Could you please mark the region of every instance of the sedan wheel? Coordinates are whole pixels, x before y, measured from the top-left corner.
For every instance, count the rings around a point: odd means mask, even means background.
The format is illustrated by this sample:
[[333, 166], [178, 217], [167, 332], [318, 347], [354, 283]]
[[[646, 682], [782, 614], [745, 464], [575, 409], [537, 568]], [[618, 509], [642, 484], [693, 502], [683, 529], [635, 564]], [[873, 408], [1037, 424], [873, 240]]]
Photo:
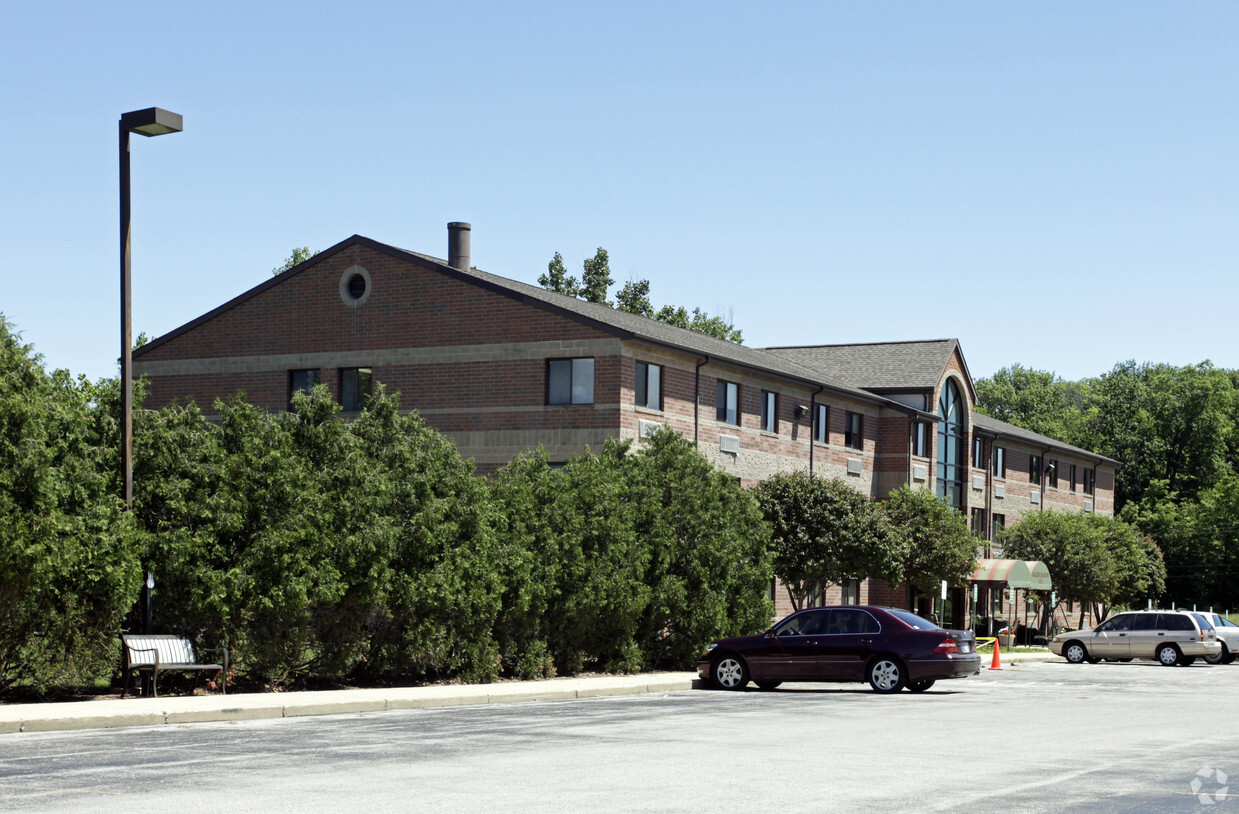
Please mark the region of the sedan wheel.
[[896, 659], [892, 657], [880, 657], [871, 662], [867, 671], [868, 682], [874, 691], [880, 693], [896, 693], [905, 686], [906, 680], [903, 665]]
[[1164, 666], [1174, 666], [1180, 660], [1180, 652], [1176, 646], [1172, 644], [1166, 644], [1158, 647], [1156, 654], [1157, 661]]
[[1063, 655], [1069, 663], [1078, 664], [1085, 662], [1088, 657], [1087, 651], [1081, 643], [1073, 641], [1067, 644], [1063, 650]]
[[923, 692], [931, 688], [935, 683], [935, 679], [923, 679], [921, 680], [913, 681], [908, 684], [908, 689], [912, 692], [918, 693]]
[[715, 684], [718, 688], [726, 690], [742, 690], [747, 684], [749, 679], [747, 666], [739, 657], [731, 655], [724, 655], [716, 660], [712, 667], [711, 674]]
[[1229, 663], [1228, 659], [1229, 655], [1229, 651], [1225, 643], [1222, 643], [1221, 651], [1216, 654], [1207, 655], [1203, 657], [1206, 662], [1212, 665], [1216, 665]]

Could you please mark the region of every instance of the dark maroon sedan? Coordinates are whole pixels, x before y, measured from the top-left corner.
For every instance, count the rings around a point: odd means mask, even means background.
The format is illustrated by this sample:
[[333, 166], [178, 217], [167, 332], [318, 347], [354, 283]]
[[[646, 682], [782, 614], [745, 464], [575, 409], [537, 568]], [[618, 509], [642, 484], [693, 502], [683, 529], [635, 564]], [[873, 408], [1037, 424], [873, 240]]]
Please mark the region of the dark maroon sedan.
[[710, 646], [698, 664], [700, 677], [719, 689], [742, 690], [751, 679], [760, 689], [773, 689], [785, 681], [840, 682], [868, 682], [877, 693], [894, 693], [906, 687], [914, 692], [924, 692], [940, 679], [962, 678], [980, 673], [981, 659], [975, 650], [975, 638], [971, 632], [947, 630], [909, 611], [875, 606], [839, 606], [807, 609], [788, 616], [764, 634], [723, 639]]

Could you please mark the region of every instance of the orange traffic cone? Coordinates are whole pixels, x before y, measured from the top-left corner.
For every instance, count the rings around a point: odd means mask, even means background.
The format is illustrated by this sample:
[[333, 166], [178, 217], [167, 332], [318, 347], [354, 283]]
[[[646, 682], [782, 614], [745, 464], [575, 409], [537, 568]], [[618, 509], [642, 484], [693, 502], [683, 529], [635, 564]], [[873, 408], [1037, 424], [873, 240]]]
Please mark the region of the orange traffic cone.
[[999, 643], [996, 638], [993, 643], [993, 655], [992, 664], [989, 670], [1002, 670], [999, 651], [1000, 651]]

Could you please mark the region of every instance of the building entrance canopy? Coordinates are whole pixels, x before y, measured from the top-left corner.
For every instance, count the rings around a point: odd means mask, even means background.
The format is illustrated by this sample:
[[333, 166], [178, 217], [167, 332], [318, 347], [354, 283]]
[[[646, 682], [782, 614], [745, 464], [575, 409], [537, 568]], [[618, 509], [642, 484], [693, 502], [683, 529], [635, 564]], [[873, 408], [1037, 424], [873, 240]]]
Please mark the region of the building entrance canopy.
[[1028, 561], [1005, 559], [979, 559], [977, 568], [970, 577], [970, 581], [976, 583], [998, 583], [1013, 588], [1022, 588], [1040, 590], [1050, 590], [1052, 586], [1051, 576], [1046, 565], [1039, 561]]

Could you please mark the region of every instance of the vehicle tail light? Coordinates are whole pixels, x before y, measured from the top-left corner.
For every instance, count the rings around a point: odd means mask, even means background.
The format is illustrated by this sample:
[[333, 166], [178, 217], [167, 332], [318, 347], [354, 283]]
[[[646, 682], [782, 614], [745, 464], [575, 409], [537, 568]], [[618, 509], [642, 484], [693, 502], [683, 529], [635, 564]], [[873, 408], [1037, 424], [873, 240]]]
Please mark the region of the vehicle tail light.
[[936, 653], [959, 653], [958, 643], [952, 638], [948, 637], [938, 644], [933, 651]]

